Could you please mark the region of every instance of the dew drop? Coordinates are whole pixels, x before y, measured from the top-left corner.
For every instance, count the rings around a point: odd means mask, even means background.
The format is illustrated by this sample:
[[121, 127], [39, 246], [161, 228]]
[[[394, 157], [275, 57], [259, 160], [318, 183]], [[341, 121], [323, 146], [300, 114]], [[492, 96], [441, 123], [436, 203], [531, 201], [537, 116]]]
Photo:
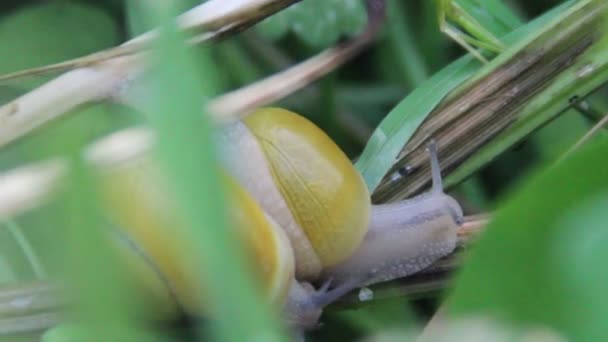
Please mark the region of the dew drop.
[[369, 301], [373, 299], [374, 295], [373, 291], [369, 288], [367, 287], [362, 287], [359, 292], [358, 297], [361, 302], [364, 302]]
[[395, 182], [399, 181], [402, 177], [399, 172], [395, 172], [393, 173], [392, 173], [390, 177], [391, 181], [391, 182]]

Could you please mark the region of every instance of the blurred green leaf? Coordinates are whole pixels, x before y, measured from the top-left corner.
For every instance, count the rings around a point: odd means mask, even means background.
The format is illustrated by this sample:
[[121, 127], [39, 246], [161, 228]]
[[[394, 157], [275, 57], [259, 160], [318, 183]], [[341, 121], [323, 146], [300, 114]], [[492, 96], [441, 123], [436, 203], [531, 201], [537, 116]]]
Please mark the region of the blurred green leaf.
[[589, 122], [579, 113], [574, 110], [570, 110], [554, 120], [540, 130], [534, 135], [533, 139], [536, 149], [539, 153], [541, 158], [547, 162], [556, 160], [580, 139], [590, 128]]
[[[429, 72], [427, 62], [423, 57], [419, 41], [415, 36], [414, 27], [410, 16], [405, 12], [413, 9], [412, 4], [408, 4], [398, 0], [389, 0], [386, 5], [387, 9], [385, 28], [385, 41], [394, 57], [395, 61], [392, 67], [396, 67], [402, 83], [409, 88], [413, 88], [429, 77]], [[395, 69], [391, 68], [389, 73], [395, 73]]]
[[74, 342], [81, 341], [85, 340], [88, 336], [86, 333], [86, 328], [73, 323], [64, 323], [56, 326], [46, 331], [41, 337], [40, 341], [45, 342]]
[[356, 0], [306, 0], [298, 3], [268, 18], [257, 25], [256, 30], [268, 38], [274, 40], [281, 38], [290, 31], [294, 33], [311, 47], [320, 49], [334, 44], [342, 35], [351, 36], [360, 32], [365, 26], [367, 19], [366, 11], [362, 1]]
[[59, 238], [54, 239], [47, 244], [55, 243], [55, 247], [62, 246], [64, 261], [63, 280], [69, 284], [74, 304], [69, 307], [73, 320], [83, 327], [82, 333], [86, 340], [96, 339], [105, 341], [116, 340], [136, 340], [142, 338], [139, 322], [135, 320], [138, 310], [142, 310], [137, 291], [127, 279], [128, 270], [111, 248], [113, 235], [107, 233], [108, 228], [99, 194], [96, 190], [94, 174], [83, 152], [89, 142], [86, 132], [81, 131], [77, 125], [70, 125], [69, 133], [59, 137], [56, 143], [63, 147], [62, 155], [69, 161], [70, 169], [64, 191], [51, 203], [55, 210], [53, 219], [48, 222], [46, 228], [61, 227], [56, 234]]
[[[98, 8], [71, 2], [49, 2], [45, 4], [27, 6], [3, 18], [0, 23], [0, 74], [62, 61], [91, 53], [115, 45], [119, 40], [118, 28], [112, 17]], [[22, 87], [31, 88], [41, 83], [41, 79], [24, 79], [14, 83]]]
[[200, 305], [213, 314], [214, 322], [211, 337], [221, 341], [240, 341], [246, 339], [270, 341], [279, 341], [283, 339], [269, 303], [254, 284], [252, 270], [246, 267], [244, 253], [228, 226], [225, 203], [225, 190], [222, 184], [211, 136], [212, 125], [201, 110], [218, 87], [216, 67], [212, 60], [208, 49], [203, 49], [198, 57], [201, 70], [205, 76], [204, 83], [196, 71], [193, 57], [184, 42], [185, 37], [178, 31], [170, 17], [176, 12], [171, 0], [161, 4], [151, 4], [143, 15], [145, 20], [163, 25], [153, 58], [145, 110], [158, 137], [156, 155], [174, 190], [177, 215], [184, 218], [185, 226], [171, 227], [176, 230], [183, 229], [182, 234], [191, 238], [196, 249], [191, 257], [198, 265], [192, 272], [200, 280], [199, 287], [191, 290], [206, 294]]
[[608, 313], [608, 279], [604, 270], [608, 247], [608, 210], [608, 159], [604, 158], [608, 149], [608, 140], [604, 140], [584, 149], [562, 163], [531, 178], [512, 196], [498, 212], [483, 237], [479, 240], [471, 254], [449, 301], [451, 312], [459, 316], [485, 315], [525, 326], [545, 325], [562, 333], [574, 341], [606, 339], [604, 319]]
[[[17, 274], [15, 273], [14, 269], [11, 265], [12, 263], [12, 259], [10, 263], [3, 253], [0, 257], [0, 283], [9, 283], [16, 282], [19, 278]], [[4, 237], [0, 237], [0, 242], [11, 241], [7, 239], [4, 239]], [[11, 245], [15, 245], [12, 242]], [[2, 250], [5, 251], [4, 247]]]

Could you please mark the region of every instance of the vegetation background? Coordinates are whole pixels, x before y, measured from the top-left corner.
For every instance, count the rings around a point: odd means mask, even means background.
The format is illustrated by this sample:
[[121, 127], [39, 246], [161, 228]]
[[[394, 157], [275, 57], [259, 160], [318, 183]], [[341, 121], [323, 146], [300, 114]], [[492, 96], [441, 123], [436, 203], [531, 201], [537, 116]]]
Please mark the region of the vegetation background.
[[[607, 144], [604, 131], [565, 162], [554, 165], [607, 111], [606, 90], [599, 88], [585, 101], [586, 111], [569, 109], [493, 160], [474, 175], [451, 189], [470, 213], [497, 211], [495, 220], [467, 258], [467, 263], [447, 292], [433, 292], [417, 298], [395, 296], [345, 310], [337, 307], [325, 314], [322, 328], [310, 334], [311, 340], [350, 340], [354, 338], [408, 337], [427, 322], [449, 293], [448, 306], [456, 317], [502, 318], [504, 326], [472, 325], [473, 329], [488, 329], [496, 340], [503, 335], [508, 340], [541, 331], [574, 340], [601, 340], [607, 337], [602, 325], [608, 311], [607, 277], [604, 271], [608, 247], [608, 179]], [[160, 157], [178, 179], [182, 203], [193, 224], [205, 222], [196, 206], [212, 201], [202, 188], [212, 186], [215, 175], [207, 166], [213, 152], [193, 148], [190, 141], [178, 138], [182, 132], [199, 135], [210, 129], [196, 117], [201, 101], [251, 83], [282, 70], [362, 31], [367, 20], [362, 0], [306, 0], [243, 33], [191, 52], [180, 46], [180, 36], [168, 29], [160, 44], [156, 90], [164, 99], [150, 101], [150, 113], [143, 115], [117, 104], [103, 103], [90, 106], [0, 150], [1, 171], [51, 156], [66, 155], [80, 166], [64, 199], [16, 218], [6, 218], [0, 233], [0, 282], [11, 285], [31, 283], [58, 273], [78, 279], [81, 298], [89, 299], [76, 311], [96, 322], [86, 326], [53, 331], [45, 335], [50, 342], [77, 336], [115, 337], [130, 333], [139, 338], [152, 338], [149, 330], [135, 329], [124, 301], [127, 291], [111, 268], [98, 267], [108, 251], [95, 247], [96, 229], [103, 225], [88, 173], [77, 159], [83, 145], [120, 128], [144, 122], [161, 132]], [[467, 52], [439, 31], [436, 2], [387, 0], [388, 15], [381, 31], [370, 47], [334, 72], [277, 103], [306, 116], [327, 132], [351, 158], [357, 158], [380, 121], [418, 86]], [[142, 8], [142, 2], [125, 0], [49, 0], [45, 1], [7, 0], [0, 2], [0, 74], [67, 60], [117, 45], [169, 18], [169, 13]], [[215, 338], [229, 340], [261, 329], [267, 338], [282, 338], [273, 321], [258, 317], [256, 303], [235, 275], [224, 276], [219, 286], [250, 315], [234, 317], [227, 310]], [[497, 16], [508, 26], [518, 27], [564, 1], [458, 1], [473, 4], [481, 17]], [[0, 84], [0, 101], [4, 103], [54, 77], [40, 76]], [[183, 325], [160, 329], [159, 335], [193, 333]], [[174, 14], [200, 3], [194, 0], [175, 0]], [[37, 331], [18, 337], [26, 340], [39, 335]], [[222, 264], [209, 265], [207, 270], [222, 270]], [[66, 272], [66, 254], [71, 266]], [[212, 260], [229, 258], [218, 254]], [[204, 133], [198, 143], [205, 145]]]

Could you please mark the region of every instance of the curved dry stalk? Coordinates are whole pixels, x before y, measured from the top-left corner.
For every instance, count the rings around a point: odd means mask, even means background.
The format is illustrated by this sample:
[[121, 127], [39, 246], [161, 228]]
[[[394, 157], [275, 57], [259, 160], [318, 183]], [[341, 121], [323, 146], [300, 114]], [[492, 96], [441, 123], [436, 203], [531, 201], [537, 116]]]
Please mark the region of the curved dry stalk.
[[71, 71], [60, 76], [0, 107], [0, 147], [5, 145], [76, 108], [84, 105], [110, 97], [122, 90], [125, 85], [141, 71], [140, 55], [135, 55], [110, 60], [97, 66], [78, 69]]
[[[182, 30], [194, 36], [188, 41], [192, 44], [208, 42], [238, 31], [257, 22], [270, 15], [301, 0], [237, 0], [227, 1], [209, 1], [193, 8], [177, 18], [177, 25]], [[134, 54], [148, 49], [150, 42], [159, 35], [156, 29], [138, 36], [118, 46], [84, 56], [57, 63], [6, 74], [0, 76], [0, 83], [23, 77], [62, 71], [89, 66], [115, 58]]]
[[[126, 90], [144, 69], [143, 52], [115, 58], [66, 73], [20, 97], [0, 107], [0, 147], [9, 143], [76, 108], [92, 102], [112, 98], [137, 107], [137, 102], [126, 97]], [[361, 35], [327, 50], [281, 73], [220, 97], [210, 102], [208, 108], [216, 122], [225, 122], [238, 119], [255, 107], [275, 101], [303, 87], [334, 69], [355, 55], [372, 41], [384, 17], [384, 0], [366, 0], [369, 18], [368, 26]], [[202, 27], [219, 27], [216, 32], [235, 32], [298, 0], [267, 0], [245, 1], [244, 8], [236, 8], [245, 0], [234, 0], [229, 3], [224, 0], [212, 0], [191, 10], [179, 18], [183, 28], [192, 30]], [[120, 56], [121, 49], [135, 49], [148, 42], [156, 35], [156, 31], [151, 31], [126, 43], [113, 52]]]

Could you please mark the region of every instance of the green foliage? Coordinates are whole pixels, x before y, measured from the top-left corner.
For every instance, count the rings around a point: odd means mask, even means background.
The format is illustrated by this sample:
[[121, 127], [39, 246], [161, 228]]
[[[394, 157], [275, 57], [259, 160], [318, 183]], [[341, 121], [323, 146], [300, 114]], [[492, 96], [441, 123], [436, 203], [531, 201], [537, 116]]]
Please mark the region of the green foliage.
[[[225, 209], [211, 138], [211, 125], [199, 113], [208, 99], [231, 88], [246, 85], [310, 56], [311, 50], [319, 50], [362, 31], [367, 20], [363, 0], [304, 0], [265, 20], [245, 35], [199, 49], [185, 49], [182, 36], [167, 22], [170, 14], [199, 3], [195, 0], [161, 2], [174, 6], [151, 13], [149, 3], [135, 0], [69, 1], [6, 1], [0, 4], [0, 74], [68, 59], [109, 47], [163, 22], [163, 31], [152, 55], [146, 111], [135, 113], [119, 106], [103, 104], [86, 108], [0, 151], [0, 171], [57, 155], [69, 158], [75, 168], [61, 195], [53, 203], [0, 224], [0, 284], [30, 282], [48, 273], [74, 284], [73, 292], [80, 300], [67, 317], [68, 322], [44, 333], [43, 341], [116, 340], [164, 340], [170, 329], [161, 323], [148, 330], [132, 319], [143, 306], [137, 292], [123, 277], [121, 265], [101, 243], [108, 224], [98, 202], [89, 170], [81, 158], [84, 146], [97, 138], [126, 126], [145, 124], [157, 131], [160, 141], [155, 155], [168, 175], [176, 194], [176, 206], [186, 221], [188, 231], [201, 248], [196, 258], [201, 278], [211, 279], [212, 306], [219, 314], [204, 333], [197, 324], [176, 328], [194, 336], [220, 340], [242, 340], [255, 335], [259, 340], [283, 340], [272, 311], [257, 293], [225, 227]], [[608, 107], [604, 88], [587, 101], [597, 112], [591, 120], [574, 111], [557, 118], [569, 106], [572, 95], [587, 95], [608, 80], [608, 34], [600, 34], [587, 52], [520, 111], [520, 118], [506, 134], [496, 137], [446, 178], [448, 186], [469, 178], [457, 191], [468, 213], [495, 207], [497, 214], [487, 233], [475, 244], [449, 295], [449, 310], [457, 319], [478, 316], [500, 319], [514, 328], [546, 326], [572, 340], [606, 340], [603, 324], [608, 309], [608, 296], [604, 293], [608, 280], [602, 271], [607, 251], [608, 162], [604, 156], [608, 146], [604, 131], [594, 143], [558, 165], [549, 165], [574, 143]], [[501, 39], [507, 48], [485, 67], [469, 55], [457, 58], [464, 50], [438, 34], [435, 9], [429, 1], [388, 0], [388, 19], [376, 43], [357, 60], [278, 104], [303, 113], [332, 135], [351, 156], [359, 156], [356, 165], [373, 190], [393, 164], [402, 147], [436, 106], [494, 70], [539, 35], [558, 35], [554, 19], [584, 1], [541, 1], [457, 0], [458, 4], [488, 32]], [[426, 322], [436, 307], [435, 301], [409, 302], [386, 298], [353, 310], [327, 312], [322, 321], [328, 323], [311, 336], [316, 340], [347, 340], [395, 332], [399, 339], [415, 337], [417, 322]], [[39, 77], [0, 86], [2, 104], [41, 82]], [[524, 176], [532, 164], [538, 169], [531, 178]], [[525, 137], [523, 148], [512, 150]], [[545, 128], [532, 132], [553, 119]], [[0, 315], [0, 327], [7, 320]]]
[[575, 110], [570, 110], [562, 115], [554, 121], [550, 123], [538, 132], [535, 139], [538, 154], [541, 159], [548, 162], [556, 160], [562, 155], [582, 137], [588, 130], [589, 123], [587, 119]]
[[350, 36], [360, 32], [366, 23], [366, 12], [362, 1], [354, 0], [307, 0], [296, 4], [278, 14], [271, 16], [256, 26], [258, 32], [273, 40], [281, 38], [289, 32], [293, 32], [299, 38], [312, 47], [319, 49], [332, 45], [343, 36]]

